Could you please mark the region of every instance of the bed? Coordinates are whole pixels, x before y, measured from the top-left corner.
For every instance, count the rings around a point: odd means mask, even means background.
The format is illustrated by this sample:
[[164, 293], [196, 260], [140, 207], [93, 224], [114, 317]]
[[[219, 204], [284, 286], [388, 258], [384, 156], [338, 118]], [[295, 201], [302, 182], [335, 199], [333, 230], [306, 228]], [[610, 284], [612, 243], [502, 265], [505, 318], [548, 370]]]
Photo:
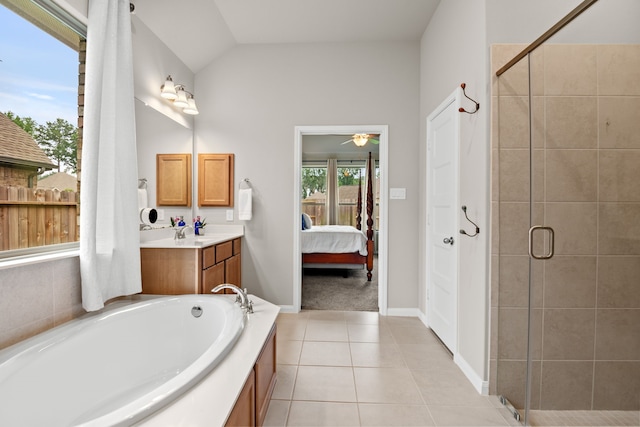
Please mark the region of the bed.
[[357, 222], [356, 227], [350, 226], [335, 225], [313, 226], [305, 219], [303, 213], [301, 240], [302, 263], [304, 268], [367, 268], [367, 280], [371, 281], [372, 276], [374, 251], [373, 230], [373, 179], [371, 153], [369, 153], [369, 167], [367, 171], [366, 223], [367, 227], [366, 232], [362, 231], [362, 187], [359, 188], [357, 206]]

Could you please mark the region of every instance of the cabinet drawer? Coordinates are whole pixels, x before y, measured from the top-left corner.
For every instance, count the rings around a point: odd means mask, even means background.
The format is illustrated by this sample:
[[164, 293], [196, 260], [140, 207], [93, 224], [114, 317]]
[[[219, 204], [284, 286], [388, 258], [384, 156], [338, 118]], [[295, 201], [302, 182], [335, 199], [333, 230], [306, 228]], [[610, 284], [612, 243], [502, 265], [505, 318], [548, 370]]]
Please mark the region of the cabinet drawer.
[[229, 241], [215, 245], [215, 262], [216, 264], [225, 260], [233, 255], [233, 241]]
[[204, 248], [202, 251], [202, 269], [206, 269], [210, 267], [216, 263], [215, 258], [215, 246], [211, 246]]

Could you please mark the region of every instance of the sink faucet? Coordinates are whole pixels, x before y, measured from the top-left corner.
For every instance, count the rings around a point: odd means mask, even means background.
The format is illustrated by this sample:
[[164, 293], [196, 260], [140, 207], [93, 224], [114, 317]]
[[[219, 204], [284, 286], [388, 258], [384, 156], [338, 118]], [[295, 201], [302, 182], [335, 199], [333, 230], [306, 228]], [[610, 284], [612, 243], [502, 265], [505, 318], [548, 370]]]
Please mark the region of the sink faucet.
[[175, 231], [174, 240], [181, 239], [185, 239], [186, 237], [185, 233], [185, 229], [189, 228], [193, 228], [189, 225], [183, 225], [185, 226], [175, 228]]
[[247, 290], [243, 290], [235, 285], [231, 284], [221, 284], [212, 289], [211, 293], [216, 293], [224, 289], [229, 289], [233, 291], [237, 294], [236, 301], [240, 303], [240, 307], [247, 313], [253, 313], [253, 306], [252, 301], [250, 301], [248, 297]]

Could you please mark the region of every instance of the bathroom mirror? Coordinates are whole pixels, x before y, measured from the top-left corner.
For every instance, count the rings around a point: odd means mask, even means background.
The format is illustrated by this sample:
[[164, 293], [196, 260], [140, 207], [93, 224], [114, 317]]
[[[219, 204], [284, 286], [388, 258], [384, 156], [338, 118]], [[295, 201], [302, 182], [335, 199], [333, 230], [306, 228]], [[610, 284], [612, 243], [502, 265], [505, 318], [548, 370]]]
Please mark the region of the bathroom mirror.
[[183, 216], [189, 222], [193, 215], [193, 207], [165, 206], [159, 206], [156, 197], [157, 184], [156, 179], [156, 159], [158, 154], [175, 153], [191, 154], [193, 150], [193, 133], [191, 129], [187, 128], [142, 102], [136, 98], [135, 102], [136, 124], [136, 136], [138, 164], [138, 179], [147, 178], [147, 188], [148, 206], [157, 209], [159, 217], [155, 226], [170, 225], [169, 217]]

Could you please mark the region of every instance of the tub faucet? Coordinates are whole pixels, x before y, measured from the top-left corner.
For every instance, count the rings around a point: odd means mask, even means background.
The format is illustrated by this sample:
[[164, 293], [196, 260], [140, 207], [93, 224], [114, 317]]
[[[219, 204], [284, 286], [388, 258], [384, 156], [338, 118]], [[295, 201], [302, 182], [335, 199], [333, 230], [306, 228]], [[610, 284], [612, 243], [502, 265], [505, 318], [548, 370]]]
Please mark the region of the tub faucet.
[[246, 288], [245, 290], [244, 290], [235, 285], [231, 284], [221, 284], [212, 289], [211, 293], [216, 293], [224, 289], [229, 289], [233, 291], [237, 294], [236, 301], [240, 303], [241, 309], [247, 313], [253, 313], [253, 303], [249, 300]]
[[185, 233], [185, 229], [189, 228], [193, 228], [189, 225], [183, 225], [185, 226], [177, 227], [175, 230], [174, 240], [185, 239], [186, 237]]

